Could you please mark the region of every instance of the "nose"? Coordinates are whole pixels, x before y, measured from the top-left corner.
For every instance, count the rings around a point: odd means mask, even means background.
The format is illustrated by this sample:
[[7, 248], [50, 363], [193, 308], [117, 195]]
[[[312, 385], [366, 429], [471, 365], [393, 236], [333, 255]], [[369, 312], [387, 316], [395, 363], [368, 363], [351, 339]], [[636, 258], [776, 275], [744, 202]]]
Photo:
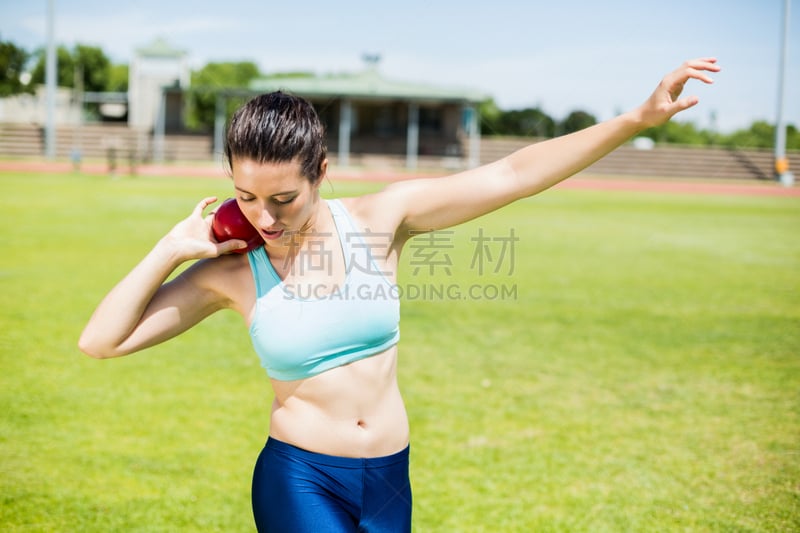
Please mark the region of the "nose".
[[266, 208], [262, 208], [258, 216], [257, 222], [259, 227], [263, 229], [271, 227], [277, 220], [275, 216]]

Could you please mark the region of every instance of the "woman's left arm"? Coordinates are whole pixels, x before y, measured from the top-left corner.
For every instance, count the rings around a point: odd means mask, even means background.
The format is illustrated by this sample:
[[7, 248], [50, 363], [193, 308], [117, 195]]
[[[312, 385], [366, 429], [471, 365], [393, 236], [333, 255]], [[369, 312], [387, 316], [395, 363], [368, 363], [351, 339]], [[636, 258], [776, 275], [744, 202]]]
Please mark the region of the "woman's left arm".
[[401, 228], [411, 233], [445, 228], [462, 223], [497, 209], [515, 200], [533, 195], [547, 189], [591, 165], [643, 130], [664, 123], [677, 113], [696, 105], [699, 99], [695, 96], [679, 97], [687, 81], [693, 78], [709, 84], [713, 81], [707, 73], [720, 71], [715, 58], [701, 58], [686, 62], [663, 79], [647, 101], [634, 110], [577, 132], [528, 146], [494, 163], [447, 177], [415, 180], [397, 183], [385, 190], [392, 196], [392, 204], [405, 212], [399, 215], [402, 220]]

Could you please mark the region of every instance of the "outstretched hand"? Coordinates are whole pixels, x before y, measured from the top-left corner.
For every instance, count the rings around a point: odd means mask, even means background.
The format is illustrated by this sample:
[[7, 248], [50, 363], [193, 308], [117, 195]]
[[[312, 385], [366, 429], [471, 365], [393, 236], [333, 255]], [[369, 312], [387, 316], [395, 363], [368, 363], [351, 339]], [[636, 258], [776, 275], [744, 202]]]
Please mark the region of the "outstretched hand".
[[697, 104], [700, 99], [696, 96], [680, 97], [685, 84], [691, 79], [696, 79], [708, 84], [714, 83], [712, 79], [706, 72], [718, 72], [722, 69], [716, 64], [717, 58], [707, 57], [687, 61], [678, 68], [664, 77], [647, 101], [640, 106], [639, 111], [644, 128], [647, 128], [660, 125], [668, 121], [672, 116]]
[[216, 257], [247, 246], [247, 242], [240, 240], [234, 239], [223, 242], [218, 242], [214, 239], [211, 229], [211, 225], [213, 217], [213, 211], [204, 217], [203, 212], [207, 207], [217, 201], [217, 197], [207, 197], [200, 201], [195, 207], [190, 216], [180, 222], [170, 231], [166, 237], [176, 248], [176, 252], [185, 259], [194, 259]]

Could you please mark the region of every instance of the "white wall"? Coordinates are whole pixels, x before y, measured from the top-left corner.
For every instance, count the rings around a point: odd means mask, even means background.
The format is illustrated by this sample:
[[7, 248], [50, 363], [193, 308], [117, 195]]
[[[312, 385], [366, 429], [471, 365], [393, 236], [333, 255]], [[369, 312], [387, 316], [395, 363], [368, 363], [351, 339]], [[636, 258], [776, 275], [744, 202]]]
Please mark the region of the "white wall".
[[[0, 98], [0, 123], [18, 123], [43, 125], [47, 122], [46, 87], [41, 85], [36, 88], [35, 94], [24, 94]], [[58, 87], [56, 95], [56, 110], [55, 123], [59, 125], [79, 125], [81, 113], [80, 106], [73, 101], [73, 89]]]
[[177, 85], [184, 88], [189, 87], [190, 77], [188, 65], [185, 58], [157, 57], [137, 57], [131, 63], [129, 73], [129, 108], [128, 121], [130, 126], [148, 129], [153, 128], [156, 122], [159, 110], [162, 87]]

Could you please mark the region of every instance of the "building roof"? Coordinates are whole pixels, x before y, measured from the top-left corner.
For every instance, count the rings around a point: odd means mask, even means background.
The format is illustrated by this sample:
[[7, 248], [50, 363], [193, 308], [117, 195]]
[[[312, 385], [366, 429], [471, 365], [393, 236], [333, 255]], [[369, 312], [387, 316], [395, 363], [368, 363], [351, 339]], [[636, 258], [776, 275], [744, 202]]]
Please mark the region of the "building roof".
[[361, 99], [390, 100], [395, 99], [440, 102], [467, 102], [476, 103], [487, 99], [490, 96], [474, 89], [439, 86], [428, 84], [393, 80], [385, 78], [373, 67], [357, 73], [333, 74], [317, 76], [310, 75], [301, 77], [269, 76], [255, 80], [249, 85], [251, 90], [262, 92], [282, 90], [305, 97], [345, 97]]
[[147, 45], [136, 49], [136, 55], [139, 57], [162, 58], [173, 58], [178, 59], [186, 56], [186, 51], [172, 47], [163, 37], [157, 38]]

